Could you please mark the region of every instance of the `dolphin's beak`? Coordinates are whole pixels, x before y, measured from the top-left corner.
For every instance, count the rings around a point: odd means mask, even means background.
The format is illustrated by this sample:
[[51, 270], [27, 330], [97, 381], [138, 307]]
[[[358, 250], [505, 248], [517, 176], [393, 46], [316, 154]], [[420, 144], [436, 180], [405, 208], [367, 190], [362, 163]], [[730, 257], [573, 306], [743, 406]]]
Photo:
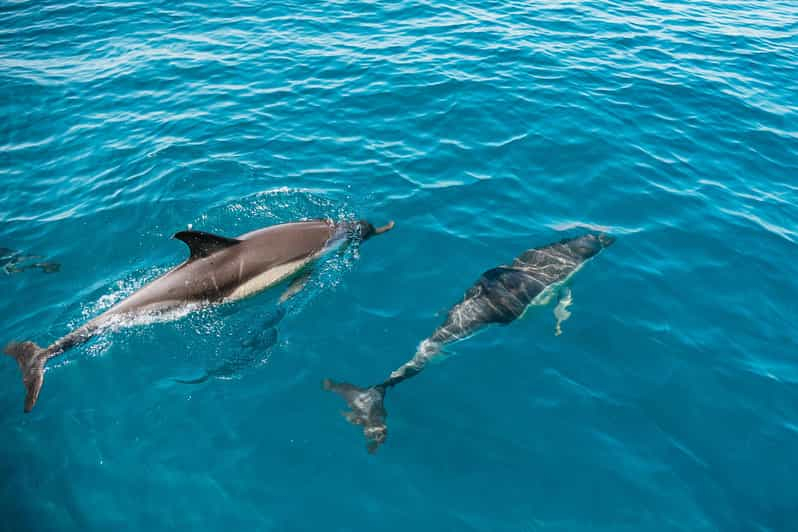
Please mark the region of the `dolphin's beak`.
[[395, 223], [392, 219], [385, 225], [374, 229], [374, 234], [378, 235], [386, 232], [390, 230], [394, 227]]

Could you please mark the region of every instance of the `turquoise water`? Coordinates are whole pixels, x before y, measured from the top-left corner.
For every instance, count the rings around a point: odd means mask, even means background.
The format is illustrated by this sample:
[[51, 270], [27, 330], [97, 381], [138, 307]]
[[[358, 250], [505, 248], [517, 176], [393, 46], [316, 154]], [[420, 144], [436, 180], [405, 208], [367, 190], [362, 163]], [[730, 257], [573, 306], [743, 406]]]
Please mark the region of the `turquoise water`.
[[[106, 3], [26, 1], [0, 3], [0, 246], [59, 262], [61, 271], [0, 275], [0, 341], [31, 339], [46, 345], [186, 257], [182, 244], [168, 237], [187, 226], [229, 235], [298, 218], [321, 216], [398, 222], [394, 231], [326, 260], [280, 320], [276, 290], [233, 305], [105, 336], [50, 363], [38, 406], [23, 416], [20, 376], [11, 358], [0, 363], [0, 529], [7, 530], [635, 530], [795, 530], [798, 522], [798, 331], [794, 324], [798, 298], [798, 8], [794, 2], [279, 2], [119, 2]], [[618, 242], [574, 276], [572, 316], [555, 337], [552, 308], [534, 309], [522, 320], [457, 344], [452, 358], [394, 389], [387, 399], [390, 437], [375, 456], [365, 452], [362, 435], [339, 416], [343, 402], [319, 388], [324, 376], [372, 384], [407, 359], [481, 273], [533, 247], [590, 229], [606, 229]], [[174, 384], [172, 377], [194, 376], [230, 360], [237, 361], [232, 376], [192, 386]]]

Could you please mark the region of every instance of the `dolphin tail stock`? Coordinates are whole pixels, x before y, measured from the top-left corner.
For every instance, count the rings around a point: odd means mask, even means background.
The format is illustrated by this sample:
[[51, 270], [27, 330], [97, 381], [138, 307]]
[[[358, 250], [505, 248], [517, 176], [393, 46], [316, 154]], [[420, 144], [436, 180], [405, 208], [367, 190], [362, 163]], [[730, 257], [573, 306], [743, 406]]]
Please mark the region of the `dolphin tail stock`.
[[49, 357], [47, 350], [30, 341], [23, 342], [13, 342], [7, 345], [4, 350], [6, 354], [15, 358], [22, 374], [23, 383], [26, 389], [26, 393], [24, 405], [24, 410], [26, 413], [31, 411], [37, 401], [43, 381], [44, 373], [44, 367]]
[[325, 378], [322, 384], [323, 389], [337, 393], [345, 399], [350, 410], [342, 412], [343, 416], [352, 424], [363, 426], [363, 433], [367, 441], [367, 449], [369, 453], [374, 454], [379, 446], [387, 439], [387, 430], [386, 421], [387, 413], [384, 407], [385, 394], [390, 384], [385, 383], [362, 388], [346, 382], [337, 382]]

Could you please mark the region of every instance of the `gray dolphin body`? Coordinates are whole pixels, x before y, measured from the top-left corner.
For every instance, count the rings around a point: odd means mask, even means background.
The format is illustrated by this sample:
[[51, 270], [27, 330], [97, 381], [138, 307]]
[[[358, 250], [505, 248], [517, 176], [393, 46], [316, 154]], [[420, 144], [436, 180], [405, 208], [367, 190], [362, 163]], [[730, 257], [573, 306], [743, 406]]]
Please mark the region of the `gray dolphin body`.
[[334, 223], [330, 220], [313, 220], [272, 226], [231, 238], [198, 231], [182, 231], [173, 236], [189, 246], [190, 256], [186, 261], [147, 285], [105, 312], [43, 349], [31, 341], [9, 343], [3, 351], [17, 360], [26, 390], [24, 409], [28, 413], [36, 403], [43, 380], [44, 366], [48, 360], [112, 327], [136, 324], [137, 318], [160, 314], [172, 310], [240, 299], [270, 287], [292, 276], [337, 244], [355, 238], [363, 240], [391, 229], [394, 222], [378, 229], [364, 221]]
[[363, 426], [363, 431], [368, 443], [368, 451], [373, 452], [387, 439], [386, 412], [383, 398], [388, 389], [421, 372], [430, 361], [443, 357], [442, 350], [446, 345], [467, 338], [490, 324], [506, 325], [522, 316], [529, 306], [547, 302], [555, 290], [569, 279], [585, 262], [613, 243], [614, 238], [601, 234], [587, 234], [579, 237], [528, 250], [519, 256], [509, 265], [500, 266], [486, 271], [466, 293], [462, 301], [449, 310], [446, 320], [429, 337], [421, 342], [413, 358], [391, 373], [383, 383], [364, 388], [347, 383], [340, 383], [327, 379], [323, 383], [324, 389], [336, 392], [342, 395], [352, 410], [344, 414], [347, 420], [354, 424]]

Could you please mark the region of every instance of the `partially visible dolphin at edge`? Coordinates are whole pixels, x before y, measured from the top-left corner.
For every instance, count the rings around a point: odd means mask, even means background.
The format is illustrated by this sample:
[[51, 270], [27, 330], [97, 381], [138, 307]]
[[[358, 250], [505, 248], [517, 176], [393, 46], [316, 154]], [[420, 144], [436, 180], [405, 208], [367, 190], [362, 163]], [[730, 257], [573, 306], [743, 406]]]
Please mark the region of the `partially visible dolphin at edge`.
[[583, 264], [615, 241], [613, 237], [602, 234], [588, 234], [541, 247], [528, 250], [519, 256], [509, 265], [500, 266], [484, 272], [477, 282], [465, 293], [464, 299], [449, 310], [446, 320], [426, 339], [421, 342], [413, 358], [391, 373], [383, 383], [364, 388], [345, 382], [335, 382], [329, 379], [323, 380], [323, 388], [340, 394], [352, 410], [343, 414], [350, 423], [363, 426], [369, 452], [373, 453], [387, 439], [386, 410], [383, 403], [388, 389], [420, 373], [428, 363], [444, 357], [442, 350], [447, 345], [469, 337], [490, 324], [506, 325], [521, 317], [530, 305], [545, 304], [555, 290], [565, 283]]
[[191, 254], [186, 261], [140, 289], [113, 307], [44, 348], [30, 341], [9, 343], [3, 352], [15, 358], [21, 371], [26, 393], [23, 410], [28, 413], [35, 405], [43, 382], [44, 368], [47, 361], [115, 326], [134, 325], [136, 318], [158, 314], [181, 308], [238, 300], [271, 287], [299, 272], [307, 265], [337, 245], [354, 239], [365, 240], [374, 235], [384, 233], [393, 227], [393, 222], [378, 228], [365, 221], [310, 220], [267, 227], [232, 238], [191, 230], [178, 232], [173, 237], [186, 243]]

